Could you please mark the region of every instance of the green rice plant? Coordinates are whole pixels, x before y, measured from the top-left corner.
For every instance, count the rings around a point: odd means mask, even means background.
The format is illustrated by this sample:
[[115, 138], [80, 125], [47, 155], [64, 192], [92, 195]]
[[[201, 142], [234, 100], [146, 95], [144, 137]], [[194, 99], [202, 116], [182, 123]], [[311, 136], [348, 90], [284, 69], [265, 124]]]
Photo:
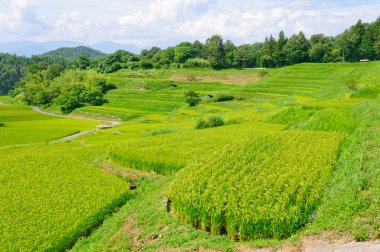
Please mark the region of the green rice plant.
[[206, 156], [228, 145], [246, 141], [247, 137], [254, 134], [261, 134], [270, 131], [279, 131], [284, 127], [280, 125], [261, 123], [249, 123], [245, 124], [233, 125], [222, 127], [205, 129], [201, 131], [193, 130], [183, 131], [171, 134], [161, 135], [126, 141], [109, 146], [109, 155], [112, 160], [126, 166], [139, 169], [150, 170], [164, 174], [170, 174], [176, 172], [184, 167], [188, 164], [198, 159]]
[[0, 105], [0, 122], [4, 124], [0, 132], [0, 147], [22, 144], [42, 143], [53, 140], [85, 130], [91, 129], [100, 123], [91, 121], [56, 117], [46, 115], [33, 111], [30, 107], [17, 105]]
[[0, 201], [0, 251], [62, 251], [67, 249], [79, 238], [87, 234], [93, 228], [100, 224], [108, 214], [120, 205], [126, 202], [130, 198], [128, 185], [117, 178], [103, 173], [100, 169], [87, 165], [88, 158], [94, 158], [96, 152], [98, 156], [99, 152], [68, 143], [58, 145], [1, 150], [0, 161]]
[[332, 133], [293, 131], [283, 131], [250, 136], [247, 142], [242, 142], [233, 146], [226, 146], [205, 158], [194, 162], [176, 174], [176, 178], [172, 185], [170, 195], [175, 213], [186, 222], [204, 230], [209, 230], [214, 234], [225, 234], [232, 239], [248, 240], [253, 239], [275, 238], [280, 239], [288, 237], [306, 224], [317, 205], [322, 191], [330, 174], [337, 155], [339, 144], [344, 135], [340, 133]]

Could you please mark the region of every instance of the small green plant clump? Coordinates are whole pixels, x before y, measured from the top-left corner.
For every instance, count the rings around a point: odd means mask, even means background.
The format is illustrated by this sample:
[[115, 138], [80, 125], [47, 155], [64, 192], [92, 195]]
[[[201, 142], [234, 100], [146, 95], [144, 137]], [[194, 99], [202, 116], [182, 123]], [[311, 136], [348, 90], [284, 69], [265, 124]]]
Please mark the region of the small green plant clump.
[[190, 90], [190, 91], [185, 92], [186, 102], [190, 105], [188, 106], [193, 107], [197, 105], [201, 102], [201, 98], [199, 97], [199, 93], [198, 93], [194, 91]]
[[233, 95], [229, 94], [223, 94], [216, 96], [214, 99], [215, 102], [218, 102], [231, 101], [236, 99]]
[[215, 127], [219, 127], [225, 125], [225, 124], [224, 120], [221, 117], [215, 116], [208, 118], [208, 120], [206, 121], [202, 119], [197, 122], [196, 129], [202, 129]]
[[357, 89], [358, 81], [353, 79], [350, 79], [346, 81], [345, 84], [347, 87], [353, 91], [356, 91]]

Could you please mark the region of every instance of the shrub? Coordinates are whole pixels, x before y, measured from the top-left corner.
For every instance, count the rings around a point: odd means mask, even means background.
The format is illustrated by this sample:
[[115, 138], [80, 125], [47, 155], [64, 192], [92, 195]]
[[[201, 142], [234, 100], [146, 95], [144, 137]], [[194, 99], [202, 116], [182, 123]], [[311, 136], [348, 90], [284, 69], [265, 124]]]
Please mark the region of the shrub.
[[229, 94], [222, 94], [217, 96], [216, 96], [214, 100], [215, 102], [219, 102], [230, 101], [235, 99], [235, 97]]
[[199, 58], [189, 58], [183, 65], [183, 67], [188, 68], [198, 68], [196, 67], [206, 68], [211, 66], [209, 62], [207, 60]]
[[208, 123], [210, 127], [216, 127], [223, 126], [224, 124], [224, 123], [223, 119], [217, 116], [212, 116], [214, 117], [210, 117], [208, 120]]
[[209, 122], [205, 122], [207, 121], [201, 119], [201, 120], [198, 121], [196, 127], [194, 128], [199, 129], [203, 129], [208, 128], [210, 127], [208, 123]]
[[[212, 116], [214, 117], [209, 117], [207, 121], [206, 121], [202, 119], [198, 121], [195, 128], [198, 129], [203, 129], [213, 127], [217, 127], [225, 125], [225, 123], [223, 119], [217, 116]], [[232, 122], [228, 124], [234, 124]]]
[[76, 108], [80, 107], [81, 106], [80, 102], [79, 97], [74, 95], [70, 92], [60, 96], [57, 100], [58, 104], [60, 104], [62, 113], [63, 113], [67, 114], [71, 112]]

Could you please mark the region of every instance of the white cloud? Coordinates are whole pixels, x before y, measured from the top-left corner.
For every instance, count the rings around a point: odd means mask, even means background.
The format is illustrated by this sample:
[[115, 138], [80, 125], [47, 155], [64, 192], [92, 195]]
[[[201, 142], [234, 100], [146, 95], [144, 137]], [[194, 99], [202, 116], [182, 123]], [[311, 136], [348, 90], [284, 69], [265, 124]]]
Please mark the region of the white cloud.
[[289, 0], [257, 1], [241, 0], [139, 0], [140, 4], [133, 0], [108, 0], [106, 6], [102, 0], [85, 0], [81, 1], [67, 0], [56, 0], [53, 4], [46, 0], [33, 0], [34, 5], [30, 0], [11, 0], [5, 5], [0, 2], [0, 41], [21, 40], [70, 40], [87, 43], [91, 42], [110, 41], [129, 43], [146, 47], [156, 45], [163, 46], [174, 45], [181, 41], [193, 41], [197, 39], [203, 40], [214, 34], [219, 34], [238, 43], [262, 41], [269, 35], [277, 36], [280, 30], [284, 30], [285, 34], [289, 36], [302, 30], [309, 36], [315, 33], [324, 33], [328, 35], [336, 35], [353, 24], [361, 17], [365, 21], [374, 21], [379, 15], [373, 10], [380, 9], [380, 2], [374, 1], [361, 4], [341, 1]]

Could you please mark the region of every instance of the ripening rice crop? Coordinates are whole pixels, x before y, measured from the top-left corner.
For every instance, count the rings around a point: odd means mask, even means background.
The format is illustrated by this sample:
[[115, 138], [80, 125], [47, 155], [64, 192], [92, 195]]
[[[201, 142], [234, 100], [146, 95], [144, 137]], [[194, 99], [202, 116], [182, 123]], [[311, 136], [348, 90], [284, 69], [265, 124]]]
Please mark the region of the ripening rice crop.
[[172, 185], [170, 195], [174, 211], [180, 218], [189, 223], [204, 230], [208, 230], [215, 234], [227, 234], [229, 238], [244, 240], [266, 238], [284, 238], [289, 236], [307, 223], [318, 202], [319, 196], [329, 176], [337, 154], [340, 141], [344, 136], [340, 133], [296, 131], [283, 131], [251, 136], [246, 142], [218, 151], [206, 158], [196, 161], [177, 173], [176, 178]]
[[111, 159], [126, 166], [139, 169], [156, 171], [162, 174], [168, 174], [176, 172], [195, 160], [209, 155], [227, 145], [231, 145], [247, 141], [249, 136], [254, 135], [281, 130], [284, 126], [280, 125], [261, 123], [249, 123], [247, 124], [235, 125], [209, 129], [185, 131], [171, 134], [160, 135], [122, 142], [114, 145], [110, 147], [109, 152]]
[[2, 150], [0, 158], [0, 251], [62, 251], [66, 249], [81, 236], [86, 235], [88, 231], [98, 224], [115, 208], [126, 201], [129, 197], [129, 188], [127, 184], [115, 177], [107, 175], [100, 170], [87, 164], [84, 160], [93, 156], [93, 149], [89, 150], [83, 147], [76, 147], [67, 143], [57, 146], [34, 147]]

